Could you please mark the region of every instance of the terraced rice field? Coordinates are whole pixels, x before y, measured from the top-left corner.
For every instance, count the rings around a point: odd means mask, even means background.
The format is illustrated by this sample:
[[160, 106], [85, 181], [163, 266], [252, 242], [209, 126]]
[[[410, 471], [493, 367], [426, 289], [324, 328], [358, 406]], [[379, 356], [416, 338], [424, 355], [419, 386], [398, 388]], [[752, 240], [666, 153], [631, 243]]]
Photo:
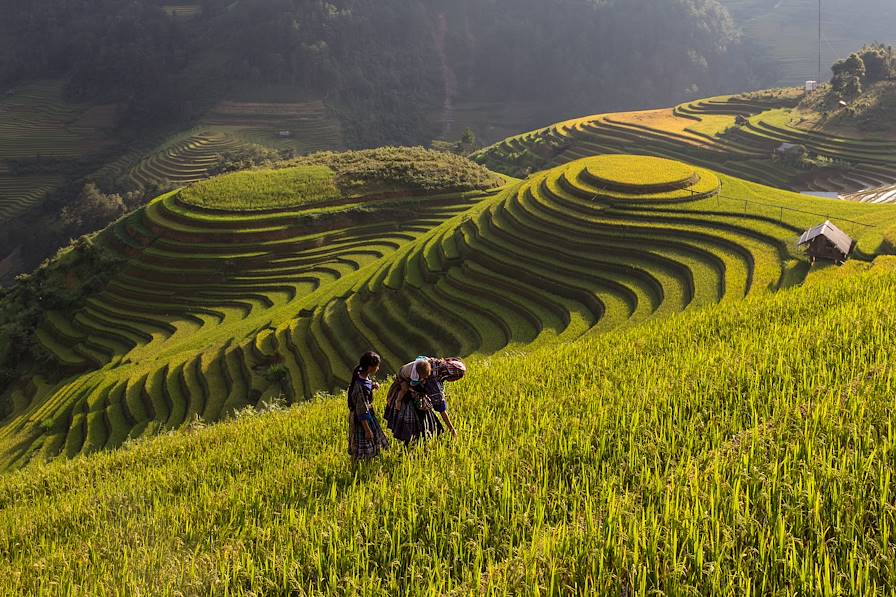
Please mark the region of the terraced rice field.
[[450, 402], [461, 437], [445, 437], [418, 450], [391, 449], [376, 462], [351, 467], [346, 454], [345, 394], [179, 434], [168, 434], [112, 452], [0, 475], [0, 588], [10, 595], [77, 594], [102, 595], [338, 595], [415, 597], [419, 595], [823, 595], [888, 595], [896, 578], [893, 456], [896, 449], [892, 347], [896, 339], [896, 263], [890, 258], [815, 272], [804, 286], [754, 300], [737, 301], [632, 328], [476, 362], [464, 380], [451, 386]]
[[[99, 241], [130, 260], [108, 285], [75, 313], [50, 313], [38, 336], [66, 374], [57, 379], [38, 375], [11, 388], [16, 414], [0, 432], [0, 443], [9, 462], [91, 452], [120, 445], [127, 438], [179, 427], [198, 416], [213, 421], [241, 407], [283, 395], [292, 402], [343, 386], [358, 354], [374, 346], [385, 357], [387, 372], [417, 353], [456, 354], [475, 358], [508, 349], [529, 349], [550, 342], [623, 327], [720, 302], [741, 300], [799, 282], [809, 267], [795, 252], [794, 241], [803, 230], [828, 218], [858, 238], [861, 251], [872, 254], [880, 243], [882, 229], [896, 221], [896, 210], [889, 207], [810, 199], [755, 185], [700, 168], [649, 157], [588, 158], [548, 170], [487, 195], [455, 195], [401, 200], [399, 221], [372, 219], [361, 225], [344, 217], [344, 205], [322, 203], [305, 210], [284, 208], [250, 212], [199, 208], [185, 203], [177, 192], [162, 197], [103, 233]], [[312, 224], [328, 214], [334, 218], [321, 230]]]
[[10, 220], [26, 212], [31, 208], [40, 203], [47, 193], [53, 189], [61, 182], [61, 178], [52, 176], [16, 176], [0, 173], [0, 223]]
[[[896, 142], [889, 140], [861, 139], [839, 137], [821, 131], [805, 130], [790, 123], [799, 116], [792, 109], [798, 98], [787, 96], [779, 98], [759, 99], [734, 96], [708, 99], [681, 105], [671, 110], [593, 116], [568, 121], [508, 139], [474, 154], [473, 159], [496, 171], [519, 175], [593, 155], [621, 153], [639, 153], [689, 162], [740, 178], [788, 190], [836, 192], [847, 194], [896, 182]], [[776, 150], [784, 143], [803, 145], [810, 152], [831, 160], [831, 168], [804, 170], [789, 165], [775, 156]], [[741, 125], [736, 124], [738, 116], [747, 120]]]
[[176, 185], [184, 185], [207, 178], [210, 170], [220, 163], [220, 154], [240, 147], [241, 141], [224, 133], [209, 131], [200, 131], [170, 143], [153, 152], [138, 163], [130, 170], [130, 178], [139, 186], [148, 187], [170, 183]]
[[163, 5], [162, 8], [169, 16], [181, 18], [189, 18], [202, 14], [202, 9], [201, 5], [195, 4], [171, 4], [167, 5]]
[[[304, 102], [248, 102], [226, 101], [219, 104], [203, 119], [203, 124], [215, 130], [246, 139], [259, 145], [293, 149], [300, 153], [343, 149], [344, 145], [340, 123], [321, 100]], [[288, 137], [280, 137], [281, 131], [290, 133]]]
[[[194, 131], [179, 136], [152, 150], [140, 149], [133, 155], [124, 157], [121, 164], [111, 164], [106, 170], [113, 175], [136, 157], [139, 161], [130, 169], [129, 176], [134, 183], [142, 187], [170, 184], [180, 186], [207, 178], [211, 169], [218, 165], [221, 155], [249, 143], [278, 148], [289, 148], [305, 153], [322, 150], [334, 150], [342, 148], [342, 139], [338, 121], [331, 116], [322, 102], [294, 103], [251, 103], [223, 102], [216, 107]], [[283, 139], [278, 136], [279, 131], [289, 131], [291, 136]]]
[[866, 203], [883, 204], [896, 203], [896, 185], [891, 185], [880, 187], [844, 196], [844, 200]]
[[38, 158], [57, 158], [61, 159], [89, 157], [108, 147], [111, 141], [111, 130], [115, 123], [115, 106], [87, 106], [68, 102], [63, 96], [63, 84], [58, 81], [40, 81], [23, 86], [13, 91], [12, 95], [0, 97], [0, 223], [20, 215], [39, 203], [47, 193], [61, 183], [61, 177], [51, 175], [35, 176], [30, 175], [14, 176], [4, 162], [8, 160], [26, 160]]
[[58, 81], [42, 81], [17, 88], [11, 96], [0, 98], [0, 156], [0, 160], [35, 156], [69, 158], [81, 156], [105, 147], [108, 143], [107, 132], [114, 124], [115, 106], [94, 107], [67, 102], [63, 96], [63, 84]]
[[[287, 208], [250, 212], [216, 210], [193, 206], [174, 193], [164, 196], [102, 233], [99, 242], [130, 261], [105, 289], [90, 298], [82, 308], [73, 313], [49, 313], [37, 336], [68, 374], [101, 369], [147, 367], [176, 355], [180, 362], [166, 369], [164, 378], [156, 371], [138, 380], [92, 387], [84, 376], [74, 383], [81, 391], [100, 392], [102, 397], [92, 398], [87, 412], [111, 406], [110, 417], [91, 416], [92, 426], [79, 440], [77, 414], [59, 443], [48, 450], [70, 454], [118, 445], [131, 433], [178, 427], [195, 415], [214, 420], [226, 410], [258, 400], [273, 391], [261, 375], [271, 362], [246, 346], [229, 355], [220, 348], [298, 315], [302, 298], [379, 259], [479, 200], [477, 194], [391, 199], [399, 213], [413, 212], [399, 222], [372, 215], [359, 223], [359, 216], [343, 215], [353, 207], [344, 200], [318, 204], [311, 209]], [[41, 403], [43, 391], [54, 392], [45, 380], [38, 378], [15, 396], [16, 403], [40, 419], [52, 414], [74, 387], [67, 384], [51, 400]], [[315, 385], [296, 386], [301, 395], [325, 388], [323, 375]], [[201, 371], [208, 368], [224, 377], [207, 382]], [[210, 360], [200, 352], [212, 346], [222, 360]], [[329, 216], [326, 227], [314, 223]], [[221, 394], [231, 383], [239, 385]]]

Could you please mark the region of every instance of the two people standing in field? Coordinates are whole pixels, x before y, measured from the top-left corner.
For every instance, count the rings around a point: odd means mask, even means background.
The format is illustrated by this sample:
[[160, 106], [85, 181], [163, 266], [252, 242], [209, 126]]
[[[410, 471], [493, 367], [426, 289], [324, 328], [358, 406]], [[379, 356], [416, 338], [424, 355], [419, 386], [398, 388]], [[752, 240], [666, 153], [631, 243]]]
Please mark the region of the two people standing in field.
[[[444, 384], [461, 379], [466, 373], [466, 365], [458, 358], [434, 358], [422, 356], [400, 368], [389, 390], [383, 417], [396, 439], [409, 446], [436, 436], [447, 430], [456, 438], [457, 434], [448, 412]], [[349, 454], [355, 462], [376, 457], [389, 443], [373, 409], [373, 392], [380, 387], [373, 379], [380, 366], [380, 356], [372, 351], [364, 354], [354, 372], [348, 390], [349, 424]]]

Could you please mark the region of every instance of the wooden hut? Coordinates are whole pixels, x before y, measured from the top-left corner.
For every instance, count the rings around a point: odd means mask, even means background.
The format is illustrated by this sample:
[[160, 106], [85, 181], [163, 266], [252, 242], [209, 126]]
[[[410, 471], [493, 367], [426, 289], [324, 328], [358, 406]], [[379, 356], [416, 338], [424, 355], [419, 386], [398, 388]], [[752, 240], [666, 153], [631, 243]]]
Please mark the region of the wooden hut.
[[805, 249], [813, 264], [819, 259], [842, 263], [847, 260], [855, 245], [855, 241], [829, 221], [826, 222], [807, 231], [801, 236], [797, 245]]
[[774, 157], [779, 159], [793, 161], [799, 161], [807, 154], [807, 150], [805, 146], [787, 142], [783, 142], [775, 150]]

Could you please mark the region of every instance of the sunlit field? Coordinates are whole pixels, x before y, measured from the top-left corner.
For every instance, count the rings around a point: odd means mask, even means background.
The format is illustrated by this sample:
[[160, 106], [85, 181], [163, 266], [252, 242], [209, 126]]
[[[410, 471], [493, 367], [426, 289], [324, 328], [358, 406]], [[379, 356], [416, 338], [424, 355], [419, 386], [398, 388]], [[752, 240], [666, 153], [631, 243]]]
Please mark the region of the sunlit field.
[[895, 385], [889, 353], [894, 341], [896, 286], [892, 260], [880, 260], [868, 272], [861, 266], [818, 272], [803, 287], [534, 351], [475, 361], [470, 376], [451, 389], [449, 399], [462, 433], [458, 440], [442, 439], [410, 452], [396, 446], [378, 462], [352, 468], [345, 453], [345, 399], [320, 397], [297, 407], [137, 442], [115, 452], [39, 466], [0, 477], [0, 586], [9, 593], [154, 594], [304, 594], [327, 592], [358, 594], [612, 594], [882, 594], [892, 589], [894, 424], [890, 399]]

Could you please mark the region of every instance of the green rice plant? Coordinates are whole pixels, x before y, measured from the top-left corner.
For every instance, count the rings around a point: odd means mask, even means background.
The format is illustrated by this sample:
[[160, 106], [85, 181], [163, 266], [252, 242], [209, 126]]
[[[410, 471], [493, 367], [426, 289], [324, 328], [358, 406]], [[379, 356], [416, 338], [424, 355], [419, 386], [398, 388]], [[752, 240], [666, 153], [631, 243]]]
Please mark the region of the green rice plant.
[[83, 451], [84, 437], [85, 413], [73, 413], [72, 420], [66, 435], [66, 440], [64, 445], [65, 455], [71, 459]]
[[643, 190], [648, 193], [692, 184], [697, 175], [694, 169], [680, 162], [649, 157], [639, 158], [624, 155], [602, 156], [603, 157], [588, 164], [584, 168], [585, 173], [598, 183], [635, 192]]
[[[291, 358], [287, 358], [287, 363], [294, 361], [301, 370], [303, 382], [301, 397], [311, 397], [320, 388], [326, 387], [329, 371], [325, 362], [323, 368], [318, 360], [323, 355], [313, 350], [309, 342], [310, 336], [309, 330], [310, 322], [308, 318], [302, 318], [291, 322], [289, 326], [278, 330], [278, 337], [282, 331], [282, 340], [278, 338], [281, 351], [288, 350]], [[298, 390], [298, 386], [292, 386], [294, 392]]]
[[138, 425], [145, 424], [150, 421], [150, 414], [147, 410], [144, 398], [146, 375], [140, 378], [133, 379], [129, 382], [125, 391], [124, 399], [129, 417]]
[[181, 192], [180, 197], [185, 203], [211, 209], [232, 210], [252, 210], [303, 206], [311, 203], [338, 199], [341, 195], [335, 184], [333, 171], [323, 166], [307, 166], [274, 170], [260, 170], [240, 172], [223, 175], [194, 185]]
[[110, 391], [108, 404], [106, 406], [104, 411], [109, 428], [109, 436], [105, 446], [110, 449], [118, 448], [123, 444], [128, 437], [133, 426], [128, 419], [125, 409], [120, 400], [111, 400], [113, 395]]
[[183, 390], [189, 401], [189, 407], [186, 415], [189, 422], [201, 417], [206, 408], [208, 397], [205, 382], [201, 375], [202, 359], [202, 354], [189, 360], [184, 366], [182, 371], [183, 375]]

